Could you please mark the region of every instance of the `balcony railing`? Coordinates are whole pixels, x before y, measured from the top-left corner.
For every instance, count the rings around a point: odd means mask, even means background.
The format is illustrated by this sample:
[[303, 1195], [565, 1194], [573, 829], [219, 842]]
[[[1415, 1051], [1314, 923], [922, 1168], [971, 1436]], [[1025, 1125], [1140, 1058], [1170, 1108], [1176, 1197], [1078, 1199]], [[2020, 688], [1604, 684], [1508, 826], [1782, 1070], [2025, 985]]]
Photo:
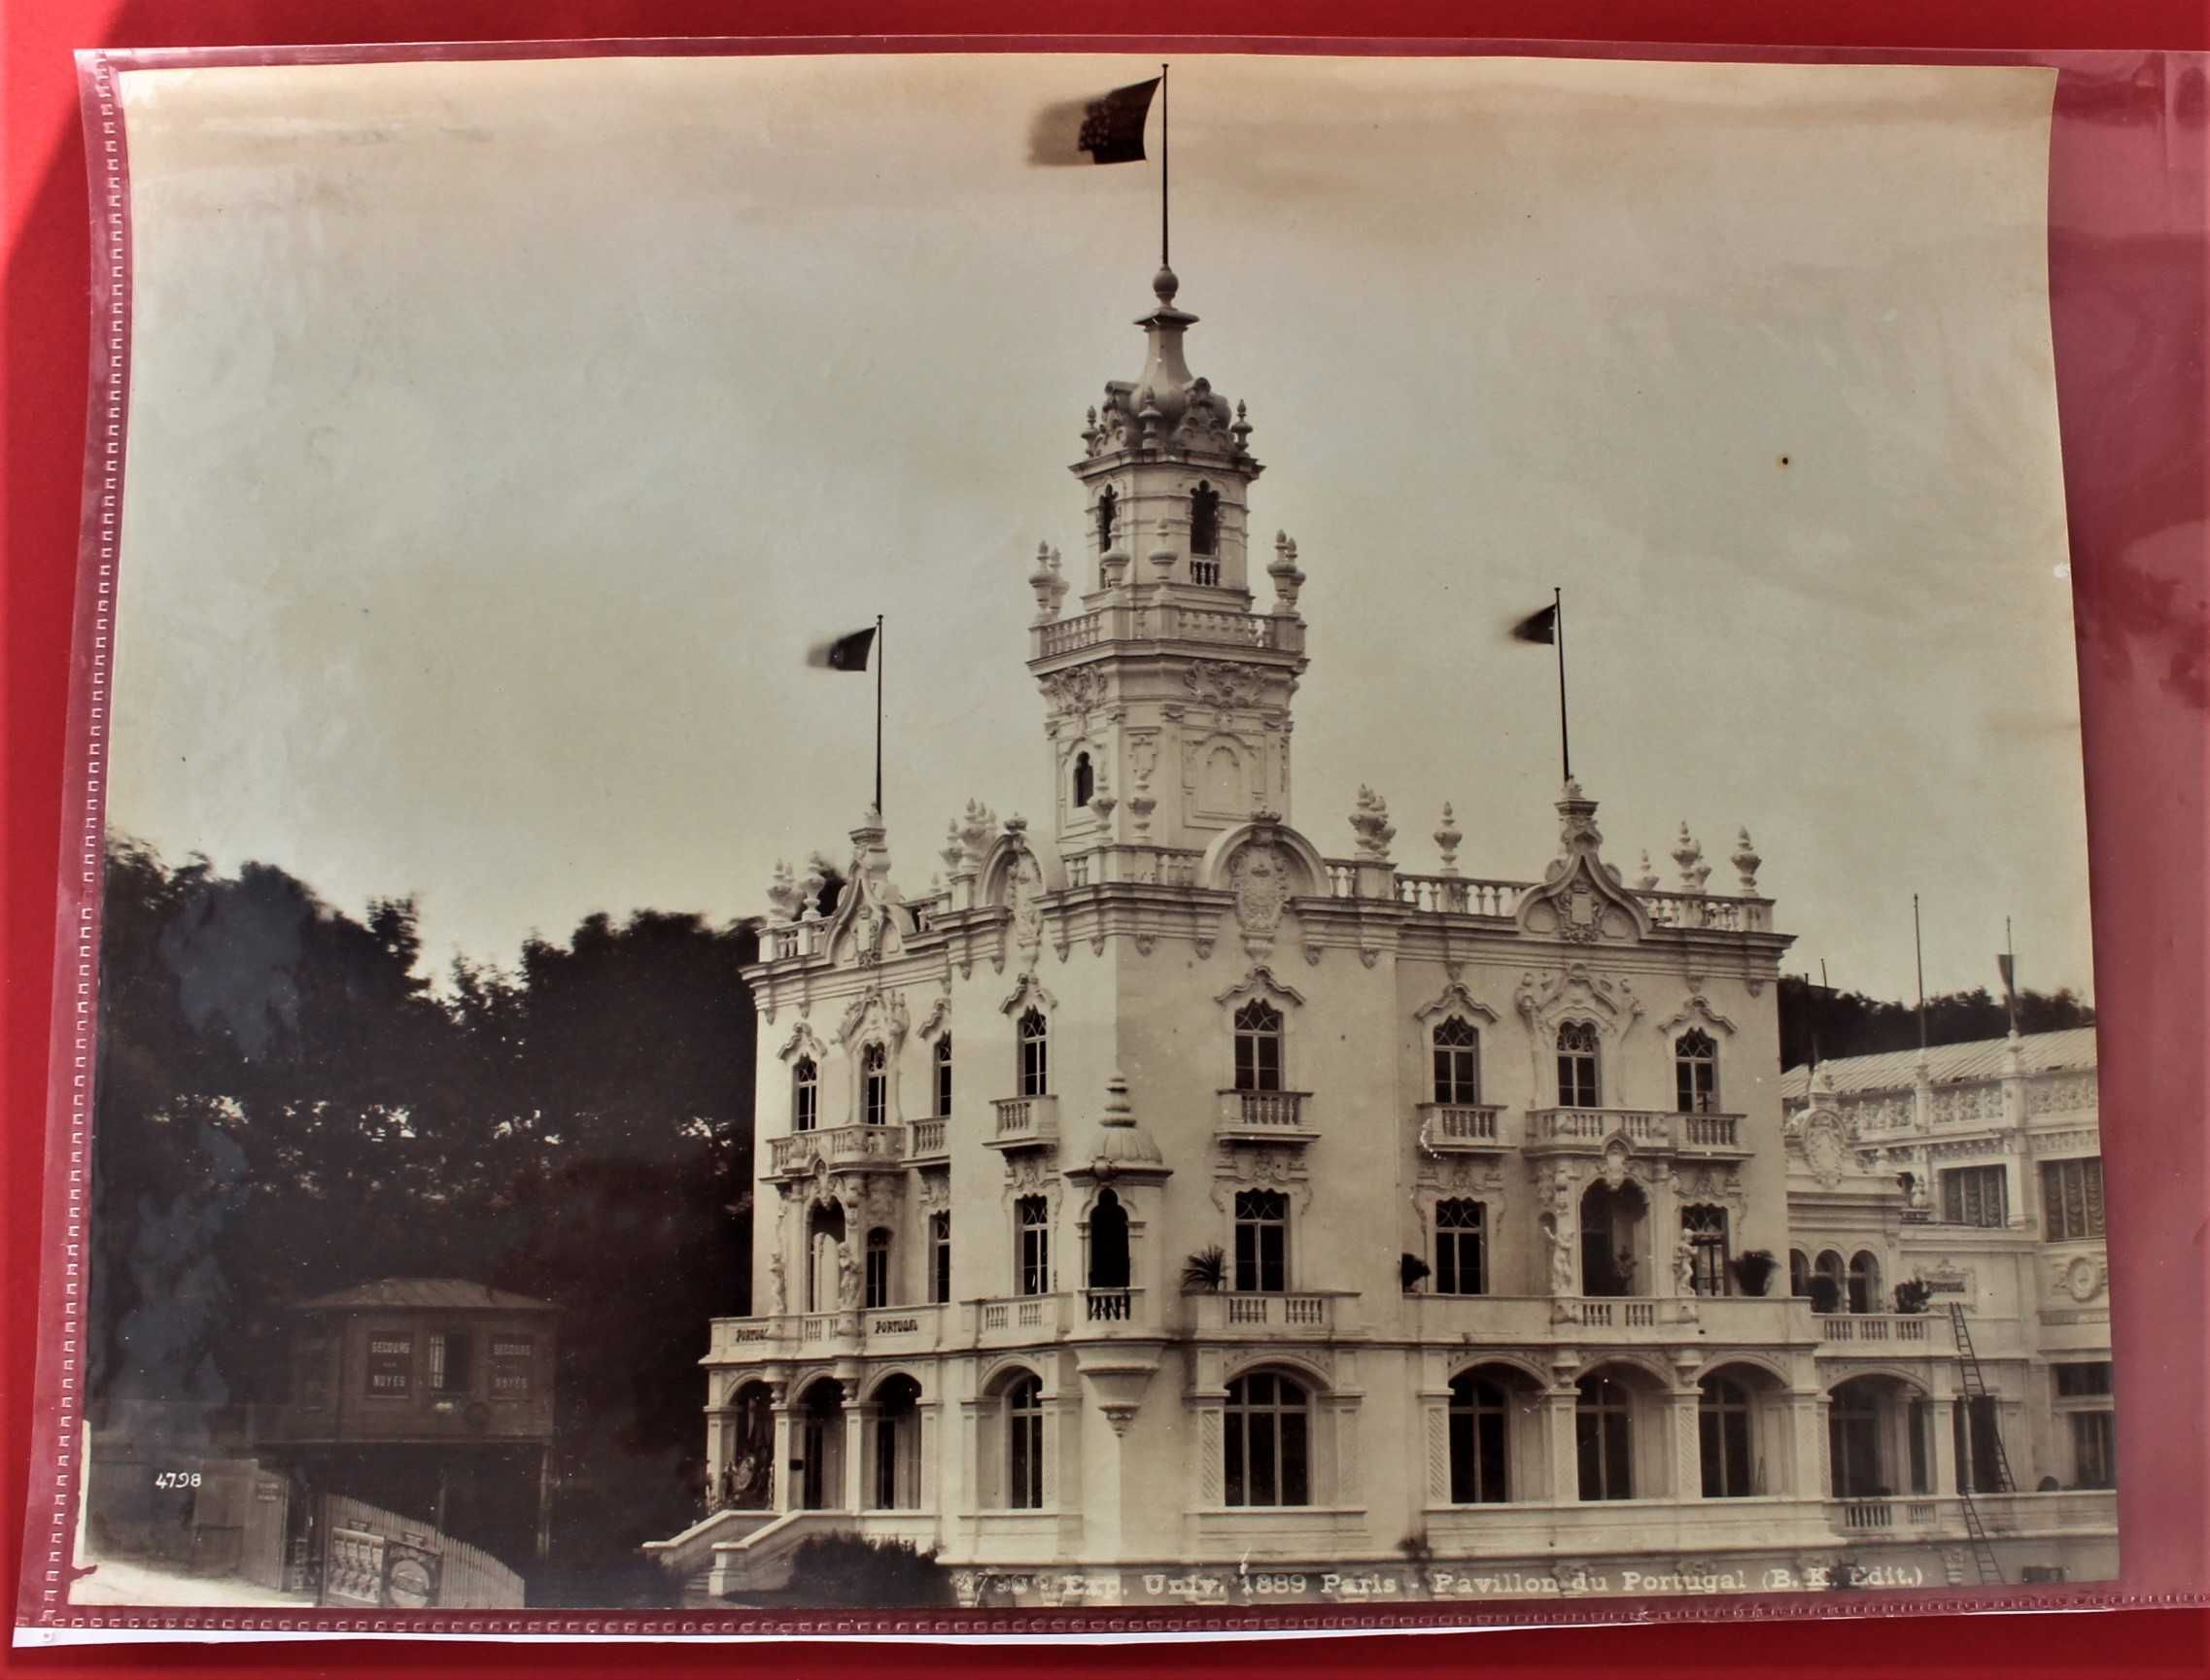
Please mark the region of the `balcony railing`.
[[994, 1146], [1015, 1146], [1053, 1141], [1058, 1135], [1057, 1098], [1053, 1095], [1037, 1095], [994, 1100], [992, 1104], [994, 1118], [994, 1132], [988, 1142]]
[[1512, 916], [1520, 896], [1530, 883], [1454, 875], [1397, 874], [1396, 879], [1396, 902], [1424, 912], [1458, 914], [1502, 918]]
[[1090, 1323], [1110, 1323], [1128, 1322], [1135, 1319], [1140, 1308], [1142, 1291], [1131, 1287], [1092, 1287], [1082, 1290], [1085, 1320]]
[[1656, 927], [1713, 930], [1733, 932], [1771, 931], [1772, 900], [1636, 889], [1635, 895]]
[[1182, 640], [1298, 653], [1304, 648], [1304, 625], [1295, 617], [1189, 606], [1178, 602], [1155, 601], [1140, 605], [1112, 605], [1031, 627], [1032, 658], [1049, 658], [1093, 646], [1107, 640]]
[[1572, 1301], [1580, 1324], [1593, 1328], [1645, 1328], [1657, 1326], [1661, 1320], [1661, 1309], [1671, 1309], [1665, 1316], [1675, 1319], [1681, 1317], [1679, 1300], [1660, 1300], [1655, 1298], [1608, 1297], [1580, 1297]]
[[830, 1344], [880, 1343], [894, 1351], [935, 1348], [941, 1340], [947, 1308], [939, 1302], [875, 1308], [711, 1320], [710, 1354], [770, 1357]]
[[1220, 1134], [1294, 1139], [1303, 1134], [1307, 1123], [1305, 1106], [1311, 1093], [1295, 1091], [1226, 1089], [1219, 1090], [1219, 1109], [1215, 1131]]
[[981, 1345], [1056, 1337], [1062, 1328], [1062, 1294], [1046, 1294], [984, 1299], [975, 1302], [975, 1329]]
[[909, 1126], [911, 1156], [915, 1159], [939, 1157], [947, 1153], [947, 1133], [948, 1121], [938, 1118], [912, 1122]]
[[804, 1174], [817, 1157], [831, 1167], [894, 1165], [906, 1156], [907, 1127], [895, 1124], [860, 1124], [799, 1132], [771, 1140], [772, 1170], [778, 1174]]
[[1940, 1526], [1941, 1506], [1933, 1496], [1882, 1497], [1852, 1499], [1841, 1502], [1837, 1516], [1837, 1526], [1847, 1531], [1866, 1533], [1930, 1531]]
[[1234, 1291], [1201, 1293], [1185, 1296], [1195, 1330], [1202, 1334], [1256, 1335], [1327, 1337], [1335, 1333], [1338, 1301], [1347, 1298], [1335, 1292], [1256, 1292]]
[[1491, 1149], [1500, 1146], [1502, 1106], [1494, 1105], [1427, 1103], [1416, 1106], [1420, 1117], [1419, 1138], [1422, 1147], [1436, 1153], [1461, 1149]]
[[1877, 1344], [1947, 1353], [1951, 1339], [1938, 1326], [1947, 1326], [1948, 1320], [1931, 1315], [1830, 1314], [1814, 1316], [1822, 1341], [1833, 1343]]
[[1735, 1114], [1648, 1111], [1618, 1108], [1586, 1109], [1558, 1107], [1529, 1111], [1527, 1142], [1532, 1146], [1599, 1147], [1615, 1134], [1643, 1149], [1696, 1152], [1743, 1150], [1743, 1116]]

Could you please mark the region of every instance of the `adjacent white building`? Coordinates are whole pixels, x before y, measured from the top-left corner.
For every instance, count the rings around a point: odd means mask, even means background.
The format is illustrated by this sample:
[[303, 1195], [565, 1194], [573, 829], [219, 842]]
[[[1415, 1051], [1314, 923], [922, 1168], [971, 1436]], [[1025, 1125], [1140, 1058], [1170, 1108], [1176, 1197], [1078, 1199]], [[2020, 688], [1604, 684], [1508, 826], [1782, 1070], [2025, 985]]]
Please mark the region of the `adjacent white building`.
[[[849, 883], [831, 910], [820, 882], [780, 873], [750, 974], [760, 1023], [753, 1317], [715, 1321], [706, 1364], [713, 1509], [701, 1525], [650, 1550], [700, 1592], [771, 1586], [799, 1539], [855, 1529], [936, 1548], [969, 1598], [1000, 1603], [1621, 1593], [2016, 1580], [2024, 1566], [2105, 1574], [2116, 1562], [2110, 1494], [1961, 1493], [1975, 1373], [1992, 1373], [2015, 1487], [2082, 1480], [2025, 1346], [2023, 1294], [2042, 1234], [1916, 1223], [1892, 1148], [1931, 1151], [1938, 1176], [1948, 1129], [1899, 1137], [1877, 1160], [1821, 1085], [1791, 1120], [1775, 1046], [1782, 952], [1745, 832], [1721, 890], [1685, 830], [1668, 891], [1604, 860], [1595, 801], [1568, 782], [1556, 855], [1517, 880], [1463, 873], [1448, 807], [1432, 827], [1439, 865], [1415, 874], [1379, 794], [1308, 831], [1294, 816], [1293, 699], [1307, 662], [1296, 545], [1260, 544], [1266, 596], [1253, 590], [1251, 424], [1188, 367], [1174, 275], [1139, 323], [1148, 340], [1141, 372], [1107, 386], [1075, 466], [1088, 539], [1071, 565], [1048, 546], [1029, 578], [1040, 731], [1033, 821], [972, 802], [896, 867], [873, 812], [853, 832]], [[1889, 1283], [1953, 1254], [1982, 1352], [1961, 1360], [1948, 1311], [1894, 1313]], [[1877, 1257], [1879, 1286], [1819, 1314], [1790, 1291], [1790, 1253]]]

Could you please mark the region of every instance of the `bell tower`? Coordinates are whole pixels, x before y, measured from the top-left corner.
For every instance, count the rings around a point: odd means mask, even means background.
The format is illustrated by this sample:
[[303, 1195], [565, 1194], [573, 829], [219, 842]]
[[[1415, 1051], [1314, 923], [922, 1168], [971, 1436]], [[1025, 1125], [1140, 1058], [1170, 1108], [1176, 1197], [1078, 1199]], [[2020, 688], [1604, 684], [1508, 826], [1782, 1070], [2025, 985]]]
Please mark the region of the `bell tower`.
[[[1147, 357], [1138, 380], [1109, 382], [1082, 435], [1087, 454], [1070, 468], [1084, 487], [1086, 534], [1078, 580], [1069, 582], [1057, 550], [1043, 546], [1029, 582], [1037, 597], [1028, 662], [1044, 693], [1054, 787], [1054, 836], [1063, 856], [1111, 845], [1197, 849], [1260, 809], [1288, 820], [1291, 810], [1291, 700], [1306, 664], [1295, 544], [1283, 534], [1273, 544], [1270, 610], [1259, 610], [1249, 578], [1249, 492], [1262, 468], [1250, 452], [1247, 413], [1189, 371], [1183, 339], [1197, 318], [1176, 307], [1178, 278], [1164, 266], [1154, 279], [1156, 307], [1136, 323], [1147, 334]], [[1079, 611], [1064, 613], [1064, 597], [1078, 589]]]

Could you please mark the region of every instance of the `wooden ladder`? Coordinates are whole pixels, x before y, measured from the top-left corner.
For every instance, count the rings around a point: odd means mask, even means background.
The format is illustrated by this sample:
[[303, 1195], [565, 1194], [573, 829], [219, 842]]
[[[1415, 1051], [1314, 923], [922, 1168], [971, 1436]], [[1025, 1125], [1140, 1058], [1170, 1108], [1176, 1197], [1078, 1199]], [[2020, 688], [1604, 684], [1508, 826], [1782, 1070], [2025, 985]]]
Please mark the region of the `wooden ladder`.
[[[1979, 1401], [1990, 1406], [1988, 1434], [1994, 1445], [1996, 1482], [2000, 1491], [2015, 1491], [2016, 1485], [2011, 1472], [1992, 1394], [1976, 1354], [1963, 1303], [1951, 1302], [1950, 1311], [1960, 1365], [1961, 1388], [1968, 1402]], [[1965, 1525], [1979, 1581], [1984, 1585], [2004, 1585], [2004, 1577], [1969, 1484], [1977, 1477], [1963, 1473], [1972, 1466], [1959, 1465], [1958, 1486]], [[1968, 1407], [1964, 1436], [1969, 1454], [1976, 1436]]]

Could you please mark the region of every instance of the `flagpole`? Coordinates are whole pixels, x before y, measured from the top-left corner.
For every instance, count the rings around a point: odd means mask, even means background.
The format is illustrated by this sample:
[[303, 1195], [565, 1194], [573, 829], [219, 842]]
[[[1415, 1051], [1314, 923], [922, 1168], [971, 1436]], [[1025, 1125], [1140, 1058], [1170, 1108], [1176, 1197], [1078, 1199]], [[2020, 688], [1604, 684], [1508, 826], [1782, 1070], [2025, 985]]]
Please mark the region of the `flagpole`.
[[1917, 1006], [1919, 1047], [1922, 1053], [1927, 1049], [1927, 1036], [1923, 973], [1922, 941], [1918, 894], [1913, 893], [1915, 949], [1917, 979]]
[[1565, 782], [1571, 782], [1566, 685], [1565, 643], [1562, 604], [1562, 589], [1554, 588], [1554, 618], [1558, 667], [1562, 759]]
[[1168, 84], [1168, 65], [1162, 61], [1160, 85], [1161, 125], [1161, 268], [1169, 268], [1169, 196], [1170, 142]]
[[2009, 1033], [2015, 1035], [2018, 1029], [2017, 993], [2015, 943], [2011, 916], [2006, 914], [2006, 953], [2007, 971], [2005, 975], [2006, 1002]]
[[875, 665], [878, 681], [875, 738], [875, 793], [874, 806], [878, 822], [881, 822], [883, 798], [882, 775], [883, 665], [885, 656], [884, 620], [882, 614], [878, 614], [876, 624]]

